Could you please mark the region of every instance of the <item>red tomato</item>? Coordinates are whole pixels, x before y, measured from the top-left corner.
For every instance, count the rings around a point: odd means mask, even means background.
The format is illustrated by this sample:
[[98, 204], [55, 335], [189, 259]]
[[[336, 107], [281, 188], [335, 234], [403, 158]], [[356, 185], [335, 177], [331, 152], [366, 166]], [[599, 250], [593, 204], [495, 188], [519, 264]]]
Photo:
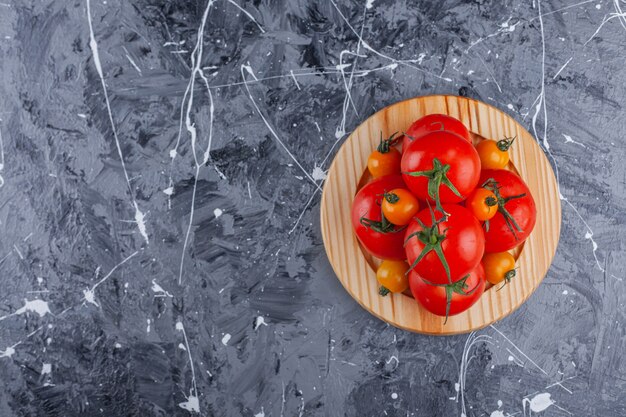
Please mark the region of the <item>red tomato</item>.
[[435, 212], [430, 208], [420, 211], [411, 222], [406, 231], [405, 246], [408, 262], [420, 276], [436, 284], [450, 284], [462, 278], [479, 264], [484, 252], [484, 235], [480, 224], [470, 211], [460, 205], [443, 205], [444, 210], [450, 215], [446, 218], [442, 213]]
[[357, 237], [364, 248], [375, 257], [383, 259], [398, 260], [406, 259], [404, 248], [404, 227], [399, 227], [392, 224], [383, 217], [381, 206], [384, 192], [406, 187], [400, 175], [391, 175], [378, 178], [367, 184], [356, 194], [352, 207], [351, 220]]
[[462, 279], [451, 285], [433, 285], [428, 283], [414, 271], [410, 272], [409, 280], [411, 291], [415, 299], [427, 310], [433, 314], [446, 317], [458, 314], [470, 308], [480, 298], [484, 291], [485, 287], [485, 276], [483, 267], [480, 262], [477, 266]]
[[478, 184], [481, 166], [479, 156], [472, 144], [453, 133], [442, 131], [427, 134], [411, 145], [403, 155], [401, 165], [404, 181], [417, 198], [435, 201], [437, 208], [441, 210], [441, 203], [454, 203], [462, 201]]
[[402, 143], [402, 152], [404, 152], [412, 142], [428, 133], [442, 130], [457, 134], [466, 140], [471, 143], [471, 139], [468, 130], [462, 122], [453, 117], [441, 114], [430, 114], [419, 119], [412, 124], [405, 133]]
[[536, 208], [534, 200], [527, 186], [521, 178], [512, 172], [505, 170], [484, 170], [481, 175], [480, 185], [494, 192], [498, 200], [498, 212], [485, 226], [485, 252], [490, 253], [507, 251], [521, 244], [531, 234], [536, 222]]

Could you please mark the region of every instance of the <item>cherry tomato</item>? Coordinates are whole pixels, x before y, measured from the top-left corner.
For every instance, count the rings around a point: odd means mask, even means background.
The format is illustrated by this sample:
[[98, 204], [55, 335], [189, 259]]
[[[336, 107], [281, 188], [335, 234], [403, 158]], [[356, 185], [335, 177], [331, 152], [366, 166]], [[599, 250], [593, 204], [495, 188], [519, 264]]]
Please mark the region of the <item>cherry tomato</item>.
[[420, 211], [411, 222], [406, 230], [405, 247], [408, 262], [418, 275], [435, 284], [450, 284], [462, 278], [479, 264], [484, 252], [484, 235], [480, 224], [470, 211], [461, 206], [449, 204], [442, 207], [450, 214], [447, 218], [441, 213], [434, 211], [430, 208]]
[[382, 210], [385, 217], [392, 223], [396, 225], [407, 225], [419, 209], [419, 201], [409, 191], [403, 188], [398, 188], [385, 193], [382, 205]]
[[398, 261], [384, 260], [376, 271], [377, 280], [380, 285], [379, 293], [384, 296], [390, 292], [395, 293], [400, 293], [406, 290], [409, 286], [407, 274], [409, 266], [403, 261]]
[[466, 140], [471, 143], [471, 139], [468, 130], [462, 122], [453, 117], [441, 114], [431, 114], [421, 118], [414, 122], [407, 130], [402, 143], [402, 152], [404, 152], [412, 142], [428, 133], [436, 131], [446, 131], [457, 134]]
[[492, 284], [496, 285], [504, 281], [507, 283], [516, 276], [515, 265], [515, 258], [508, 252], [501, 252], [497, 253], [488, 253], [484, 255], [482, 262], [485, 272], [486, 280]]
[[401, 175], [380, 177], [365, 185], [356, 195], [352, 206], [351, 219], [355, 233], [362, 246], [375, 257], [383, 259], [400, 260], [406, 259], [404, 248], [404, 227], [393, 225], [383, 216], [381, 206], [384, 193], [388, 190], [405, 187]]
[[474, 215], [479, 221], [483, 221], [488, 220], [495, 216], [498, 210], [497, 199], [493, 192], [483, 188], [477, 188], [467, 197], [466, 206]]
[[520, 244], [531, 234], [536, 222], [536, 208], [534, 200], [527, 186], [521, 178], [512, 172], [505, 170], [484, 170], [481, 175], [480, 182], [481, 186], [490, 190], [495, 194], [498, 201], [498, 213], [491, 219], [485, 222], [485, 252], [489, 253], [509, 251]]
[[387, 139], [383, 139], [381, 133], [381, 140], [376, 150], [371, 153], [368, 159], [368, 169], [373, 177], [376, 178], [400, 173], [401, 155], [399, 151], [393, 147], [397, 142], [399, 138], [394, 139], [395, 133]]
[[433, 285], [421, 277], [414, 271], [410, 272], [409, 280], [411, 291], [415, 299], [427, 310], [433, 314], [446, 317], [458, 314], [468, 309], [480, 298], [484, 291], [485, 287], [485, 274], [482, 266], [479, 262], [475, 268], [458, 281], [453, 284], [443, 285]]
[[476, 149], [480, 157], [482, 169], [502, 169], [509, 163], [509, 155], [508, 150], [516, 138], [511, 139], [507, 138], [498, 141], [490, 140], [484, 140], [476, 145]]
[[476, 151], [472, 144], [453, 133], [442, 131], [426, 134], [412, 144], [403, 155], [401, 167], [405, 183], [414, 195], [420, 199], [435, 201], [437, 209], [441, 210], [441, 203], [453, 203], [462, 201], [477, 185], [481, 169], [480, 160]]

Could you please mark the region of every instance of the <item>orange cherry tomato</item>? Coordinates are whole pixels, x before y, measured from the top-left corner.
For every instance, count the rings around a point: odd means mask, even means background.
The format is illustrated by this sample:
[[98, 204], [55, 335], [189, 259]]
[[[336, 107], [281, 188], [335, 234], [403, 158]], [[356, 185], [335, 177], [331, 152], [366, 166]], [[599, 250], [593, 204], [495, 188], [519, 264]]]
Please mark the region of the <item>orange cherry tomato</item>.
[[515, 258], [508, 252], [500, 252], [498, 253], [489, 253], [484, 255], [482, 261], [485, 272], [485, 276], [487, 281], [495, 285], [505, 281], [505, 284], [510, 282], [511, 279], [515, 277], [516, 273], [515, 268]]
[[386, 219], [393, 224], [401, 226], [408, 224], [419, 209], [419, 203], [416, 197], [411, 192], [406, 189], [400, 188], [396, 188], [384, 194], [384, 198], [382, 202], [382, 211]]
[[493, 192], [484, 188], [476, 188], [468, 197], [466, 201], [466, 206], [474, 215], [479, 221], [485, 221], [494, 217], [498, 210], [498, 202], [497, 198]]
[[481, 169], [502, 169], [509, 163], [509, 157], [508, 150], [516, 138], [511, 139], [507, 138], [498, 141], [490, 140], [484, 140], [476, 145], [476, 149], [479, 155], [481, 162]]
[[381, 285], [379, 292], [383, 296], [388, 294], [389, 292], [398, 293], [405, 291], [409, 286], [407, 274], [409, 267], [405, 261], [398, 261], [384, 260], [379, 267], [376, 274], [378, 283]]
[[400, 173], [402, 155], [398, 150], [393, 147], [400, 138], [394, 138], [396, 133], [392, 134], [388, 139], [383, 139], [381, 134], [381, 140], [376, 150], [370, 154], [367, 164], [368, 165], [368, 169], [373, 177], [376, 178]]

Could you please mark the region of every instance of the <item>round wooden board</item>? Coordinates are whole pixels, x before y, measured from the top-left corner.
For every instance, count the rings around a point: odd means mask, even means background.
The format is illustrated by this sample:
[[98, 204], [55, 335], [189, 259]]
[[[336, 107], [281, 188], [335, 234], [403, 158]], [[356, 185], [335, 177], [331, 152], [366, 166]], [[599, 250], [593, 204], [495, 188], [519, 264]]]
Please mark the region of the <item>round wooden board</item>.
[[[356, 301], [375, 316], [397, 327], [414, 332], [436, 335], [447, 335], [465, 333], [482, 328], [506, 316], [515, 310], [533, 293], [545, 276], [554, 256], [559, 239], [561, 222], [561, 208], [555, 176], [545, 155], [531, 134], [507, 114], [485, 103], [463, 97], [438, 95], [414, 98], [397, 103], [380, 110], [355, 129], [339, 150], [328, 172], [321, 201], [321, 229], [326, 252], [334, 271], [345, 288]], [[385, 297], [380, 297], [374, 269], [378, 262], [363, 252], [352, 229], [350, 216], [353, 199], [367, 172], [367, 158], [379, 142], [381, 131], [384, 137], [398, 131], [403, 132], [418, 118], [431, 113], [447, 114], [461, 120], [472, 133], [474, 143], [484, 138], [497, 139], [516, 136], [517, 140], [510, 150], [511, 162], [508, 168], [517, 172], [529, 186], [537, 206], [537, 222], [534, 230], [520, 250], [512, 252], [517, 258], [518, 276], [499, 291], [488, 289], [476, 304], [464, 313], [450, 317], [444, 326], [444, 318], [432, 314], [425, 310], [410, 296], [403, 294], [390, 294]]]

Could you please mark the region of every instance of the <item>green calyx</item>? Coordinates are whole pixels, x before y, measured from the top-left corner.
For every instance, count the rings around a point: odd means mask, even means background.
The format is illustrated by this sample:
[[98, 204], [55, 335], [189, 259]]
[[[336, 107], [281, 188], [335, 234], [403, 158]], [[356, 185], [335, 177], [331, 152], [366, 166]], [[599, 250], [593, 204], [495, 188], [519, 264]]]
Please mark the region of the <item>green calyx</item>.
[[467, 281], [471, 274], [468, 274], [458, 281], [450, 284], [435, 284], [427, 280], [422, 278], [427, 284], [434, 286], [439, 286], [445, 288], [446, 296], [446, 317], [444, 323], [445, 325], [448, 319], [453, 295], [454, 293], [458, 294], [462, 296], [468, 296], [473, 294], [477, 290], [478, 286], [477, 284], [471, 291], [467, 291], [468, 287]]
[[498, 149], [504, 152], [508, 151], [508, 150], [512, 145], [516, 138], [517, 137], [512, 137], [514, 138], [507, 138], [497, 141], [497, 145]]
[[377, 151], [384, 154], [384, 153], [388, 153], [392, 147], [396, 145], [399, 139], [399, 136], [398, 138], [394, 138], [397, 134], [398, 132], [393, 133], [389, 138], [383, 140], [382, 131], [381, 134], [380, 142], [377, 148]]
[[385, 234], [388, 233], [396, 233], [404, 231], [406, 228], [406, 226], [399, 227], [393, 224], [387, 220], [382, 211], [382, 205], [381, 208], [381, 220], [379, 221], [374, 220], [363, 217], [360, 218], [360, 223], [364, 226], [373, 230], [376, 232]]
[[445, 270], [449, 282], [452, 283], [449, 265], [443, 252], [442, 243], [446, 238], [447, 229], [440, 233], [438, 225], [446, 220], [445, 216], [438, 220], [435, 220], [434, 211], [430, 208], [432, 226], [426, 226], [420, 219], [415, 218], [422, 230], [412, 233], [406, 238], [405, 245], [412, 238], [417, 238], [424, 246], [418, 257], [412, 263], [406, 274], [416, 267], [419, 262], [430, 252], [435, 252]]
[[503, 285], [496, 290], [497, 291], [501, 290], [505, 286], [510, 283], [512, 279], [516, 276], [516, 271], [517, 270], [513, 269], [505, 273]]
[[393, 193], [385, 193], [384, 196], [385, 200], [391, 204], [396, 204], [400, 199], [397, 194]]
[[406, 175], [417, 177], [424, 177], [428, 178], [428, 195], [435, 201], [436, 209], [445, 215], [448, 214], [442, 209], [440, 198], [440, 188], [442, 184], [449, 188], [457, 197], [462, 197], [460, 193], [448, 178], [447, 175], [450, 169], [450, 164], [442, 164], [437, 158], [433, 158], [433, 168], [430, 170], [410, 172], [405, 172]]
[[380, 286], [379, 289], [379, 295], [384, 296], [388, 295], [390, 292], [391, 291], [387, 288], [383, 286]]
[[[506, 204], [510, 201], [516, 199], [521, 198], [527, 195], [524, 193], [517, 195], [506, 197], [501, 197], [500, 190], [501, 187], [495, 179], [489, 178], [483, 183], [482, 187], [493, 192], [497, 199], [498, 211], [502, 214], [509, 229], [512, 233], [516, 240], [518, 241], [517, 232], [523, 232], [523, 229], [518, 224], [506, 208]], [[485, 222], [487, 232], [489, 229], [488, 222]]]

